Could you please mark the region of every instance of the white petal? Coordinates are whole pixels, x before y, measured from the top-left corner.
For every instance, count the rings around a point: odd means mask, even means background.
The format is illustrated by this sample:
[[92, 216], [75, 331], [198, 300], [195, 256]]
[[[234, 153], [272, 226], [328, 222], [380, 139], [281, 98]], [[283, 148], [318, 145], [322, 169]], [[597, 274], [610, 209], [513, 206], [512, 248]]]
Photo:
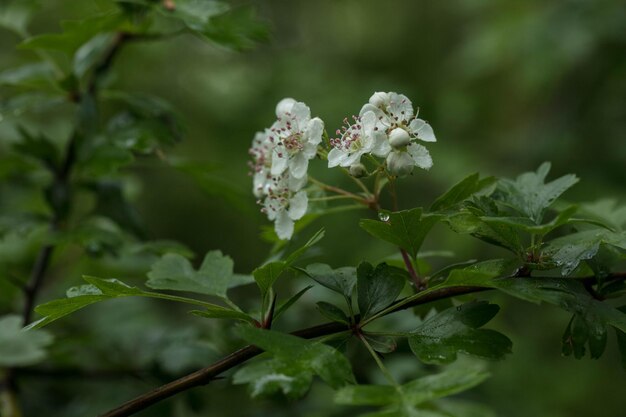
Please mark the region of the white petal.
[[389, 94], [385, 92], [376, 92], [369, 98], [369, 103], [377, 107], [384, 108], [389, 104]]
[[360, 116], [360, 120], [362, 127], [363, 131], [368, 132], [373, 130], [376, 126], [377, 118], [375, 112], [368, 110]]
[[369, 111], [373, 112], [374, 113], [377, 120], [381, 117], [385, 118], [387, 117], [383, 111], [379, 108], [371, 104], [367, 103], [367, 104], [363, 105], [359, 113], [359, 116], [363, 116]]
[[291, 110], [291, 114], [297, 121], [302, 129], [304, 129], [308, 123], [310, 119], [310, 111], [309, 107], [305, 104], [301, 102], [296, 102], [293, 106]]
[[273, 204], [272, 203], [273, 200], [269, 198], [266, 198], [264, 202], [264, 207], [266, 211], [267, 216], [270, 221], [272, 221], [276, 218], [278, 213], [279, 213], [279, 208], [277, 205]]
[[329, 151], [327, 158], [328, 160], [328, 168], [332, 168], [342, 164], [343, 161], [347, 158], [348, 154], [344, 151], [337, 148], [334, 148]]
[[294, 228], [294, 223], [292, 219], [290, 219], [286, 212], [282, 211], [276, 218], [275, 223], [275, 231], [280, 240], [287, 240], [291, 238], [293, 234]]
[[308, 199], [306, 191], [302, 190], [295, 194], [289, 201], [290, 205], [288, 211], [289, 217], [293, 220], [297, 220], [303, 217], [306, 213], [308, 205]]
[[308, 179], [307, 175], [304, 175], [304, 176], [300, 178], [296, 178], [292, 176], [289, 176], [287, 185], [290, 191], [294, 192], [298, 191], [304, 187], [308, 181]]
[[394, 93], [389, 93], [390, 101], [388, 108], [387, 107], [388, 111], [392, 117], [397, 117], [401, 120], [408, 121], [413, 117], [413, 110], [411, 101], [405, 95]]
[[380, 131], [375, 131], [373, 137], [374, 135], [374, 145], [371, 152], [375, 155], [381, 157], [387, 157], [387, 156], [391, 150], [387, 135]]
[[412, 133], [419, 139], [426, 142], [436, 142], [436, 138], [433, 131], [432, 127], [427, 123], [424, 120], [416, 118], [417, 119], [412, 120], [409, 126]]
[[280, 101], [279, 102], [276, 107], [276, 116], [280, 118], [281, 117], [285, 116], [287, 113], [291, 113], [293, 107], [296, 102], [296, 100], [292, 98], [285, 98]]
[[410, 155], [406, 152], [402, 151], [394, 151], [389, 154], [386, 160], [388, 170], [391, 174], [399, 176], [405, 176], [410, 174], [413, 170], [414, 166], [414, 162]]
[[276, 147], [272, 155], [272, 161], [271, 174], [275, 176], [280, 175], [284, 172], [287, 167], [288, 163], [288, 155], [286, 149], [283, 147]]
[[254, 195], [258, 198], [263, 196], [266, 192], [267, 176], [267, 172], [264, 170], [259, 171], [254, 174], [253, 181], [253, 191]]
[[349, 167], [359, 162], [362, 155], [365, 153], [363, 149], [360, 150], [352, 153], [348, 155], [348, 156], [341, 164], [342, 167]]
[[292, 157], [289, 161], [289, 169], [292, 176], [297, 179], [301, 178], [306, 175], [308, 167], [308, 160], [302, 152], [299, 152]]
[[309, 143], [305, 143], [303, 148], [301, 152], [307, 159], [312, 159], [316, 156], [318, 148], [318, 144], [313, 144]]
[[319, 144], [322, 140], [322, 135], [324, 127], [324, 122], [320, 118], [316, 117], [309, 121], [306, 133], [308, 139], [308, 143], [314, 144], [315, 145]]
[[413, 159], [416, 166], [426, 170], [430, 169], [433, 165], [433, 161], [427, 149], [423, 146], [419, 144], [415, 143], [411, 143], [407, 148], [407, 150]]

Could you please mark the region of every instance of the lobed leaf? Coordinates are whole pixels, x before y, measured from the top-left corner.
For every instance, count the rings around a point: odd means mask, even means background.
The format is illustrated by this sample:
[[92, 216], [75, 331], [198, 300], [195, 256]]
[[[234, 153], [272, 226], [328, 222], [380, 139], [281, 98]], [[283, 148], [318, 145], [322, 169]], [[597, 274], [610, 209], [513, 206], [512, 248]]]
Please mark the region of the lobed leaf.
[[427, 234], [430, 230], [443, 216], [439, 214], [423, 214], [421, 208], [416, 208], [397, 212], [384, 213], [384, 216], [388, 216], [387, 221], [364, 219], [360, 221], [359, 226], [365, 230], [373, 236], [380, 239], [396, 245], [405, 250], [415, 259], [420, 248]]
[[375, 269], [370, 263], [362, 262], [357, 269], [357, 287], [358, 305], [362, 320], [387, 307], [394, 302], [401, 292], [407, 280], [408, 276], [407, 271], [381, 263]]
[[414, 354], [423, 362], [431, 364], [444, 364], [452, 362], [457, 359], [457, 353], [460, 352], [486, 359], [496, 360], [511, 352], [512, 342], [505, 336], [499, 332], [479, 328], [493, 318], [500, 308], [496, 305], [485, 302], [471, 302], [460, 306], [449, 308], [426, 320], [412, 332], [409, 338], [409, 345]]

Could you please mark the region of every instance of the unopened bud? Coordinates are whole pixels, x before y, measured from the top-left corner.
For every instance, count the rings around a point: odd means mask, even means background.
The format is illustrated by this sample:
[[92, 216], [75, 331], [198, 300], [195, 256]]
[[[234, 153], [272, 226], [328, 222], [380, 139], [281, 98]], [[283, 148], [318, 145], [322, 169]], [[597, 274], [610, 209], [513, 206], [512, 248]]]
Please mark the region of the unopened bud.
[[352, 165], [351, 165], [349, 169], [350, 175], [357, 178], [363, 177], [367, 175], [367, 171], [366, 167], [362, 164], [361, 163], [357, 163]]
[[415, 164], [413, 160], [410, 155], [406, 152], [400, 152], [396, 151], [389, 154], [386, 160], [387, 168], [392, 175], [395, 175], [400, 177], [408, 175], [412, 172]]
[[390, 132], [389, 137], [389, 141], [391, 146], [396, 149], [404, 147], [408, 145], [410, 141], [410, 137], [407, 131], [401, 128], [395, 128]]

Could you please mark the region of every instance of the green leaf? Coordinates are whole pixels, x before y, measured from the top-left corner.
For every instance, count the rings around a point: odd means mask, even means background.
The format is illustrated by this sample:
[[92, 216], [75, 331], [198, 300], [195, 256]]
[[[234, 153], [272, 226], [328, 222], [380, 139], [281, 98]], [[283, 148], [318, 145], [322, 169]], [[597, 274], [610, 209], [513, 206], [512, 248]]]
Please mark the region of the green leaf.
[[[615, 330], [617, 338], [618, 346], [621, 357], [621, 361], [623, 369], [626, 370], [626, 331], [620, 330], [616, 328]], [[623, 306], [617, 309], [626, 315], [626, 306]]]
[[45, 348], [51, 344], [53, 340], [53, 336], [46, 331], [40, 330], [27, 330], [22, 328], [22, 317], [15, 315], [0, 317], [0, 367], [26, 366], [37, 363], [45, 359], [47, 353]]
[[380, 353], [385, 354], [393, 352], [397, 349], [397, 344], [394, 338], [388, 336], [371, 334], [364, 331], [363, 335], [369, 344], [375, 351]]
[[0, 26], [13, 31], [22, 36], [27, 32], [27, 28], [34, 12], [39, 6], [39, 0], [4, 0], [0, 5]]
[[566, 175], [548, 183], [544, 183], [551, 166], [547, 161], [541, 165], [536, 172], [529, 172], [519, 175], [516, 180], [502, 179], [499, 181], [498, 188], [499, 193], [493, 196], [498, 199], [521, 214], [529, 218], [537, 224], [541, 223], [544, 214], [548, 207], [565, 191], [578, 182], [578, 178], [572, 174]]
[[443, 195], [436, 199], [434, 203], [430, 206], [430, 211], [442, 211], [450, 209], [477, 193], [492, 185], [496, 182], [496, 178], [492, 177], [488, 177], [481, 180], [478, 173], [471, 174], [455, 185]]
[[274, 320], [276, 320], [304, 295], [307, 291], [314, 287], [312, 286], [307, 286], [282, 303], [277, 307], [273, 317]]
[[429, 364], [444, 364], [452, 362], [457, 359], [457, 353], [460, 352], [486, 359], [496, 360], [511, 352], [512, 342], [505, 336], [499, 332], [479, 328], [493, 318], [500, 308], [496, 305], [485, 302], [471, 302], [460, 306], [449, 308], [426, 320], [414, 330], [409, 338], [409, 345], [414, 354], [422, 361]]
[[465, 364], [448, 367], [438, 374], [429, 375], [409, 382], [398, 388], [382, 385], [353, 385], [342, 388], [335, 394], [335, 402], [339, 404], [352, 405], [387, 406], [380, 415], [391, 416], [417, 416], [446, 415], [444, 414], [427, 414], [432, 408], [429, 403], [428, 409], [422, 410], [419, 406], [428, 402], [468, 390], [481, 383], [490, 375], [479, 366]]
[[593, 229], [570, 234], [550, 241], [542, 251], [542, 256], [546, 258], [556, 266], [561, 268], [561, 272], [564, 276], [569, 275], [576, 269], [581, 262], [594, 258], [602, 245], [609, 245], [618, 248], [622, 250], [626, 250], [626, 232], [614, 232], [603, 229]]
[[[119, 147], [141, 154], [151, 154], [164, 145], [172, 145], [181, 140], [184, 134], [184, 130], [180, 121], [180, 117], [171, 104], [164, 100], [147, 94], [129, 93], [108, 90], [102, 93], [102, 97], [121, 106], [123, 110], [116, 114], [108, 121], [106, 131], [107, 140]], [[167, 160], [173, 166], [184, 171], [183, 167], [193, 170], [179, 160]], [[207, 170], [198, 166], [198, 175], [207, 174]]]
[[407, 272], [399, 268], [393, 267], [383, 263], [374, 268], [371, 264], [365, 262], [360, 264], [357, 270], [357, 290], [359, 310], [362, 320], [385, 308], [395, 301], [403, 289], [408, 277]]
[[341, 323], [348, 324], [350, 323], [350, 319], [342, 309], [330, 303], [321, 301], [317, 303], [317, 307], [321, 314], [330, 320]]
[[229, 7], [227, 4], [213, 0], [176, 0], [176, 7], [171, 10], [167, 10], [163, 8], [157, 9], [165, 16], [181, 20], [186, 26], [195, 31], [202, 31], [210, 22], [212, 18], [228, 11]]
[[611, 230], [623, 230], [626, 226], [626, 206], [618, 206], [616, 199], [603, 199], [598, 201], [581, 205], [581, 213], [592, 218], [600, 221], [608, 226]]
[[396, 245], [406, 250], [415, 259], [425, 237], [430, 230], [442, 217], [440, 214], [422, 214], [422, 208], [416, 208], [397, 212], [384, 213], [390, 217], [385, 221], [362, 219], [358, 225], [373, 236]]
[[209, 39], [223, 46], [237, 50], [246, 50], [252, 48], [258, 43], [266, 41], [269, 37], [267, 24], [259, 20], [255, 13], [255, 9], [251, 7], [239, 7], [211, 19], [210, 24], [200, 32]]
[[497, 230], [497, 226], [509, 226], [514, 229], [533, 234], [544, 235], [567, 223], [572, 216], [577, 210], [577, 206], [571, 206], [560, 212], [552, 221], [544, 224], [538, 225], [530, 219], [523, 217], [496, 217], [482, 216], [480, 219], [495, 230]]
[[32, 134], [24, 128], [20, 126], [17, 127], [21, 137], [21, 141], [14, 144], [13, 149], [22, 154], [35, 159], [42, 163], [46, 168], [54, 172], [58, 167], [60, 160], [59, 151], [52, 141], [42, 134]]
[[296, 250], [285, 259], [285, 261], [274, 261], [266, 264], [254, 270], [253, 275], [263, 295], [265, 295], [280, 276], [286, 269], [309, 249], [323, 238], [325, 230], [321, 229], [301, 247]]
[[454, 232], [462, 234], [469, 234], [484, 241], [504, 248], [518, 254], [524, 252], [524, 247], [515, 228], [510, 225], [500, 223], [498, 224], [494, 223], [490, 225], [486, 223], [479, 217], [468, 211], [463, 211], [447, 217], [444, 220]]
[[92, 304], [114, 298], [132, 296], [139, 296], [162, 299], [190, 304], [199, 306], [209, 309], [221, 309], [222, 307], [214, 304], [208, 303], [198, 300], [158, 293], [144, 291], [136, 287], [132, 287], [116, 279], [104, 279], [86, 276], [82, 278], [90, 284], [68, 290], [68, 298], [50, 301], [35, 308], [36, 312], [44, 317], [43, 318], [30, 324], [27, 329], [43, 327], [61, 318]]
[[221, 251], [210, 251], [206, 255], [199, 269], [195, 271], [189, 260], [178, 254], [166, 254], [152, 266], [148, 276], [147, 286], [154, 289], [181, 291], [212, 295], [227, 299], [227, 292], [229, 284], [234, 277], [233, 268], [233, 262], [230, 257], [223, 255]]
[[77, 78], [81, 79], [87, 74], [94, 70], [103, 60], [105, 56], [111, 48], [115, 40], [118, 35], [115, 33], [108, 33], [100, 33], [81, 45], [74, 55], [73, 64], [73, 71]]
[[211, 307], [204, 310], [194, 310], [190, 312], [196, 316], [208, 318], [227, 319], [233, 319], [242, 321], [253, 324], [256, 323], [254, 319], [248, 315], [242, 312], [235, 310], [231, 308], [216, 306]]
[[122, 183], [118, 181], [106, 180], [102, 180], [91, 183], [86, 183], [85, 187], [95, 193], [97, 200], [97, 204], [93, 214], [105, 216], [114, 221], [115, 223], [142, 239], [146, 237], [145, 228], [138, 212], [128, 199], [125, 194]]
[[333, 269], [328, 265], [324, 264], [311, 264], [301, 271], [317, 282], [321, 285], [344, 296], [348, 300], [352, 298], [352, 294], [357, 280], [356, 268], [352, 267], [344, 267]]
[[270, 330], [261, 329], [248, 326], [240, 326], [237, 330], [238, 335], [247, 342], [273, 354], [276, 358], [293, 366], [305, 369], [319, 376], [333, 388], [338, 388], [349, 383], [355, 383], [350, 364], [344, 355], [335, 349], [318, 341], [310, 341], [291, 335]]
[[283, 272], [287, 269], [288, 265], [284, 262], [280, 261], [275, 261], [264, 265], [256, 269], [252, 273], [257, 284], [261, 290], [262, 294], [266, 294], [270, 289]]
[[38, 49], [59, 51], [71, 56], [84, 44], [101, 32], [114, 32], [123, 25], [124, 21], [123, 15], [119, 13], [105, 13], [82, 20], [65, 21], [61, 23], [63, 33], [46, 34], [35, 36], [27, 39], [20, 44], [20, 48], [27, 49]]
[[48, 61], [26, 64], [18, 67], [5, 70], [0, 73], [0, 85], [5, 85], [25, 88], [29, 88], [45, 90], [52, 92], [58, 92], [63, 91], [55, 85], [55, 74], [54, 69]]
[[277, 359], [249, 363], [236, 372], [233, 376], [233, 384], [249, 384], [249, 391], [252, 398], [263, 397], [267, 397], [279, 392], [290, 399], [297, 399], [303, 397], [308, 391], [312, 383], [313, 377], [313, 373], [306, 365]]
[[[536, 303], [543, 302], [557, 306], [578, 316], [572, 324], [577, 326], [567, 330], [564, 336], [564, 353], [573, 353], [579, 357], [585, 353], [580, 349], [588, 340], [591, 353], [594, 358], [601, 355], [604, 350], [606, 334], [606, 326], [610, 325], [626, 333], [626, 314], [606, 303], [598, 300], [591, 296], [582, 283], [572, 278], [499, 278], [506, 265], [506, 261], [499, 261], [484, 264], [476, 264], [468, 268], [453, 270], [443, 286], [451, 286], [464, 285], [496, 288], [517, 298]], [[568, 342], [569, 336], [578, 338]]]
[[285, 260], [286, 263], [290, 265], [298, 259], [312, 247], [316, 244], [324, 237], [325, 233], [324, 229], [321, 229], [315, 233], [304, 245], [296, 250], [288, 256]]
[[562, 338], [563, 347], [562, 351], [565, 356], [574, 355], [577, 360], [585, 356], [586, 346], [588, 346], [591, 358], [596, 359], [600, 358], [604, 352], [607, 342], [607, 328], [603, 323], [596, 321], [589, 321], [590, 317], [580, 314], [574, 314]]

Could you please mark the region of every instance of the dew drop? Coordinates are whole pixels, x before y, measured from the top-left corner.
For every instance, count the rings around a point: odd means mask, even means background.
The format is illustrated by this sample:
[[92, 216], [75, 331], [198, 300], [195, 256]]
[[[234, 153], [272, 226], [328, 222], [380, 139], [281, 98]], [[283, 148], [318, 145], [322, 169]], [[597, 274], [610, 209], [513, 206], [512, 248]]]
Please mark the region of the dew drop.
[[379, 220], [385, 222], [389, 221], [390, 217], [388, 213], [383, 212], [379, 212], [378, 214]]

